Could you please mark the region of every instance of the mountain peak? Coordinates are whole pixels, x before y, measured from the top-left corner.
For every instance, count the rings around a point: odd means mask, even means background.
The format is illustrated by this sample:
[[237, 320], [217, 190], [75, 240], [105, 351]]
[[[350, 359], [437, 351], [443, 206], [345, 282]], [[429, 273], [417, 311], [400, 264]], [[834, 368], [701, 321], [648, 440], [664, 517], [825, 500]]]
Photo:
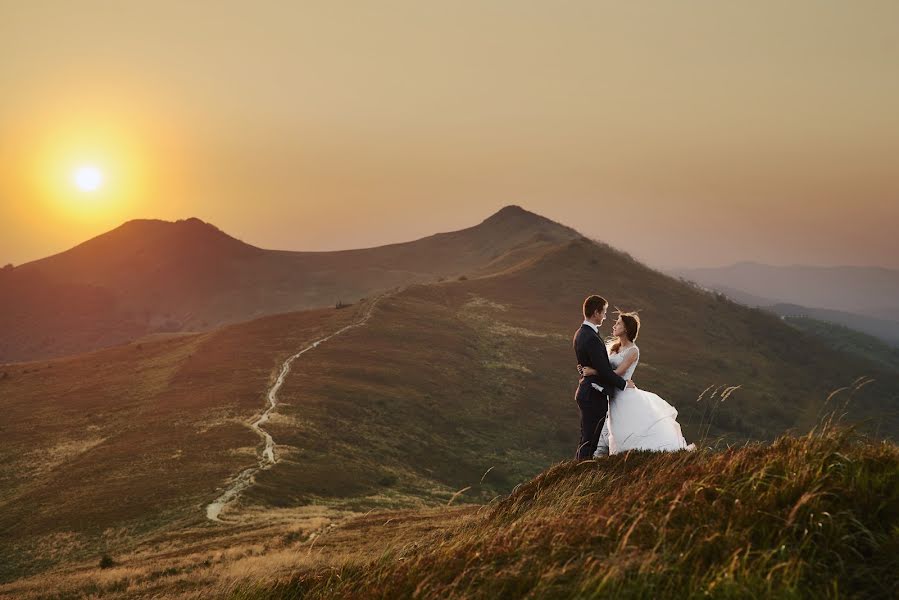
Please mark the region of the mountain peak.
[[105, 265], [139, 254], [155, 257], [159, 262], [168, 259], [177, 261], [191, 255], [224, 256], [246, 255], [260, 252], [259, 249], [229, 235], [213, 225], [195, 217], [173, 221], [154, 219], [132, 219], [107, 232], [103, 233], [61, 253], [21, 265], [25, 271], [67, 270], [76, 273], [102, 271]]
[[544, 236], [557, 241], [581, 238], [580, 234], [573, 229], [551, 220], [538, 214], [529, 211], [517, 205], [507, 205], [483, 221], [479, 227], [492, 231], [497, 235], [508, 235], [514, 232], [520, 233], [527, 231]]
[[190, 217], [185, 219], [180, 219], [174, 222], [174, 224], [187, 228], [194, 231], [207, 230], [205, 231], [217, 232], [223, 235], [229, 235], [211, 223], [202, 220], [196, 217]]
[[496, 214], [496, 216], [506, 214], [506, 215], [517, 214], [526, 214], [537, 215], [526, 210], [519, 205], [513, 205], [515, 204], [505, 206], [499, 210]]
[[536, 221], [543, 221], [548, 219], [524, 209], [518, 205], [507, 205], [486, 219], [484, 222], [512, 219], [532, 219]]
[[199, 236], [207, 241], [216, 240], [228, 243], [236, 242], [242, 245], [247, 245], [229, 235], [214, 225], [196, 217], [191, 217], [174, 221], [156, 219], [134, 219], [127, 221], [117, 228], [98, 237], [111, 236], [117, 237], [122, 236], [134, 236], [143, 237], [144, 241], [162, 236], [166, 238], [191, 237]]
[[177, 227], [196, 230], [205, 229], [210, 229], [216, 231], [221, 231], [215, 226], [196, 217], [189, 217], [189, 218], [170, 221], [159, 219], [151, 219], [139, 218], [126, 221], [117, 228], [110, 232], [118, 230], [137, 231], [146, 231], [170, 229]]

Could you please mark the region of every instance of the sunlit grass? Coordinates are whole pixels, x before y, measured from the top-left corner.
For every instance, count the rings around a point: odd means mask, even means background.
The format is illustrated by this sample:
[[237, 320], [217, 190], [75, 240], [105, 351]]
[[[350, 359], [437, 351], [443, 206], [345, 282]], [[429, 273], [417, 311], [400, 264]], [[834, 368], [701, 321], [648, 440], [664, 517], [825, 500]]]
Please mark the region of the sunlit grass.
[[[280, 524], [270, 518], [217, 538], [203, 533], [112, 556], [111, 564], [50, 573], [0, 588], [0, 597], [42, 598], [50, 588], [56, 598], [107, 597], [274, 599], [315, 598], [605, 598], [761, 598], [894, 597], [899, 590], [899, 448], [890, 442], [877, 441], [835, 421], [831, 412], [806, 436], [785, 435], [772, 442], [731, 446], [706, 438], [696, 452], [663, 453], [633, 452], [596, 461], [560, 463], [519, 486], [509, 495], [480, 506], [445, 507], [348, 515], [282, 512]], [[861, 378], [828, 397], [828, 405], [841, 412], [852, 394], [870, 381]], [[707, 403], [706, 418], [714, 418], [714, 402], [726, 401], [734, 386], [707, 390], [697, 401]]]
[[630, 453], [595, 462], [558, 464], [522, 486], [501, 502], [483, 509], [480, 517], [388, 554], [371, 564], [314, 570], [288, 580], [260, 587], [253, 583], [232, 591], [232, 598], [282, 598], [611, 597], [618, 598], [703, 597], [894, 597], [899, 590], [899, 451], [892, 443], [868, 440], [828, 420], [803, 437], [783, 436], [770, 445], [750, 444], [737, 448], [668, 454]]

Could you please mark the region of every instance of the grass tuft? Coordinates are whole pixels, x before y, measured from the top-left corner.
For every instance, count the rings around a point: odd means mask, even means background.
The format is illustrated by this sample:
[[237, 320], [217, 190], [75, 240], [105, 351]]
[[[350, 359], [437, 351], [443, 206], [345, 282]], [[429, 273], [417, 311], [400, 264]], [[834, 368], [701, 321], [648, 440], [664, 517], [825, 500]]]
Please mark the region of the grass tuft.
[[512, 597], [550, 598], [783, 597], [807, 598], [858, 597], [896, 597], [899, 593], [899, 448], [894, 444], [872, 440], [828, 419], [806, 436], [782, 436], [769, 445], [754, 443], [735, 448], [675, 453], [633, 452], [596, 461], [559, 463], [516, 489], [512, 494], [430, 538], [391, 551], [369, 564], [312, 570], [281, 581], [232, 589], [232, 598], [489, 598]]

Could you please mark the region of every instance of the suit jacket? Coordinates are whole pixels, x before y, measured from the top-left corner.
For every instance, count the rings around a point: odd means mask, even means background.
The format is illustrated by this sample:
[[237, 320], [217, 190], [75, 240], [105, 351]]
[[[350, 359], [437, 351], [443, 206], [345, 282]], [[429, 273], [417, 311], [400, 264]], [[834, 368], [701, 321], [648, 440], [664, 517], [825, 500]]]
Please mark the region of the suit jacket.
[[581, 328], [574, 335], [573, 344], [579, 365], [591, 367], [597, 371], [597, 375], [584, 377], [580, 381], [580, 387], [592, 387], [591, 384], [595, 383], [604, 388], [604, 393], [609, 394], [615, 388], [624, 391], [627, 381], [615, 373], [610, 363], [606, 346], [595, 331], [588, 324], [582, 324]]

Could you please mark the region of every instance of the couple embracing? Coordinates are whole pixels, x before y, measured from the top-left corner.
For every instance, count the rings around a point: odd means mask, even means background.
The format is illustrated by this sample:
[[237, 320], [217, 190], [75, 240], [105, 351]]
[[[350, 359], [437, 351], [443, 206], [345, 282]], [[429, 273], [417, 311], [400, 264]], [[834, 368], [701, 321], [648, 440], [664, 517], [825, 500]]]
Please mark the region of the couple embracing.
[[686, 443], [676, 419], [678, 413], [676, 409], [654, 393], [638, 389], [631, 378], [639, 362], [639, 349], [635, 344], [640, 328], [640, 319], [636, 313], [620, 313], [612, 331], [613, 337], [608, 348], [599, 335], [599, 328], [606, 318], [608, 303], [603, 297], [594, 295], [587, 298], [583, 304], [584, 323], [575, 334], [573, 343], [578, 362], [578, 371], [581, 376], [575, 396], [581, 417], [580, 442], [577, 451], [577, 460], [584, 460], [632, 450], [674, 451], [694, 449], [694, 445]]

